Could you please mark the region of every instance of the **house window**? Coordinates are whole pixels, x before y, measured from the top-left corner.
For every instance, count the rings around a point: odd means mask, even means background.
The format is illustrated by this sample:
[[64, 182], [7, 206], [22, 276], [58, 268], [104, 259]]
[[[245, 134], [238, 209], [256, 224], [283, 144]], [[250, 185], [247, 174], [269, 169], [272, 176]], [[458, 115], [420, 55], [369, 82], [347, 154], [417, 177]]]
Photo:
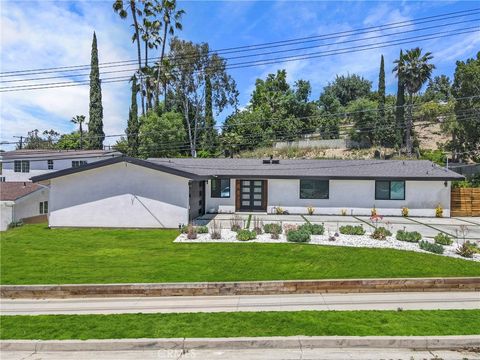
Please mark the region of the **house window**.
[[81, 161], [72, 161], [72, 167], [74, 168], [82, 166], [87, 164], [87, 161], [83, 160], [79, 160]]
[[304, 179], [300, 181], [300, 199], [329, 199], [329, 180], [318, 180]]
[[379, 180], [375, 182], [375, 200], [405, 200], [405, 181], [391, 181]]
[[40, 214], [48, 214], [48, 201], [43, 201], [39, 203], [39, 210]]
[[5, 176], [1, 176], [0, 178], [0, 182], [5, 182], [6, 180]]
[[53, 160], [48, 160], [47, 162], [47, 166], [48, 170], [53, 170], [54, 166], [54, 164]]
[[27, 160], [15, 160], [14, 163], [14, 172], [17, 172], [28, 173], [30, 169], [30, 162]]
[[216, 178], [211, 180], [211, 197], [214, 198], [230, 198], [230, 179], [220, 179]]

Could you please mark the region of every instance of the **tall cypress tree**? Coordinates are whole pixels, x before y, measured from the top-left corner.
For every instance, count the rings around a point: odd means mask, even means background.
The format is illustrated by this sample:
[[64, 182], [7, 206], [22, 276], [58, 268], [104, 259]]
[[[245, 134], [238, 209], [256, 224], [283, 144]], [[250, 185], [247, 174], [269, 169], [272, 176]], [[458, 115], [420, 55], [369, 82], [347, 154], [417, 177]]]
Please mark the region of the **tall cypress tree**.
[[385, 116], [385, 100], [386, 92], [385, 79], [384, 58], [383, 53], [381, 56], [380, 70], [379, 73], [378, 93], [379, 101], [379, 116], [382, 120]]
[[94, 31], [93, 38], [91, 56], [90, 88], [89, 120], [88, 129], [88, 141], [90, 149], [103, 149], [103, 143], [105, 136], [103, 129], [103, 113], [101, 89], [101, 83], [98, 62], [98, 52], [96, 35]]
[[212, 89], [211, 81], [209, 74], [205, 78], [205, 131], [203, 141], [203, 149], [210, 152], [210, 153], [214, 151], [217, 144], [217, 133], [214, 127], [215, 125], [215, 121], [213, 115]]
[[138, 145], [139, 147], [138, 137], [139, 127], [138, 114], [137, 95], [138, 89], [136, 76], [134, 75], [132, 79], [132, 83], [131, 106], [129, 112], [129, 117], [126, 131], [127, 137], [128, 149], [127, 154], [134, 157], [138, 155]]
[[[404, 137], [405, 117], [405, 88], [401, 71], [398, 71], [397, 76], [398, 82], [396, 104], [396, 109], [395, 116], [396, 120], [397, 136], [397, 145], [401, 147], [404, 143]], [[400, 51], [399, 61], [402, 61], [403, 57], [403, 50]]]

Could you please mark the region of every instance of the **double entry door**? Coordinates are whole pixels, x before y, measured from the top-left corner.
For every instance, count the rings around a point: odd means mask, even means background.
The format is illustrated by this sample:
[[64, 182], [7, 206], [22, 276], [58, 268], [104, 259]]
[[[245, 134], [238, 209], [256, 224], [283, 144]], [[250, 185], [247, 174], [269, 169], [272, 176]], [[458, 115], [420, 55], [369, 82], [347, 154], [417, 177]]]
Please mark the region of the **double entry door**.
[[236, 205], [237, 211], [266, 211], [267, 200], [266, 196], [267, 192], [267, 180], [237, 180], [236, 193]]

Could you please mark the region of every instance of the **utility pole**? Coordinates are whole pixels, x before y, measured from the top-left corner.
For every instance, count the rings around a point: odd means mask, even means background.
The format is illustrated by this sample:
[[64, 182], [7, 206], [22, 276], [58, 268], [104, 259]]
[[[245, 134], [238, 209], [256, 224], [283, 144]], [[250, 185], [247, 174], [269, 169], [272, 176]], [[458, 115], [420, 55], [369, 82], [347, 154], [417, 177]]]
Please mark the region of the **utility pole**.
[[20, 139], [19, 144], [19, 149], [21, 150], [23, 147], [23, 136], [13, 136], [14, 138], [18, 138]]

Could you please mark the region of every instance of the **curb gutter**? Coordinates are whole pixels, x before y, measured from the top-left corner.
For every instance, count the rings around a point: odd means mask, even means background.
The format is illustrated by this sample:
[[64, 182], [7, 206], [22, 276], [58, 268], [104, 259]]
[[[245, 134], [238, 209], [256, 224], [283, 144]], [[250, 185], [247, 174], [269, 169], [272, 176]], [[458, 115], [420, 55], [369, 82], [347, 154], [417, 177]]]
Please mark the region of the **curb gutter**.
[[310, 337], [304, 336], [282, 337], [255, 337], [233, 338], [179, 338], [157, 339], [118, 339], [96, 340], [0, 340], [0, 351], [29, 351], [33, 352], [64, 351], [109, 351], [162, 350], [183, 350], [220, 349], [275, 349], [336, 348], [405, 348], [418, 350], [480, 348], [480, 335], [467, 335], [465, 336], [368, 336], [364, 337], [350, 336], [328, 336]]

